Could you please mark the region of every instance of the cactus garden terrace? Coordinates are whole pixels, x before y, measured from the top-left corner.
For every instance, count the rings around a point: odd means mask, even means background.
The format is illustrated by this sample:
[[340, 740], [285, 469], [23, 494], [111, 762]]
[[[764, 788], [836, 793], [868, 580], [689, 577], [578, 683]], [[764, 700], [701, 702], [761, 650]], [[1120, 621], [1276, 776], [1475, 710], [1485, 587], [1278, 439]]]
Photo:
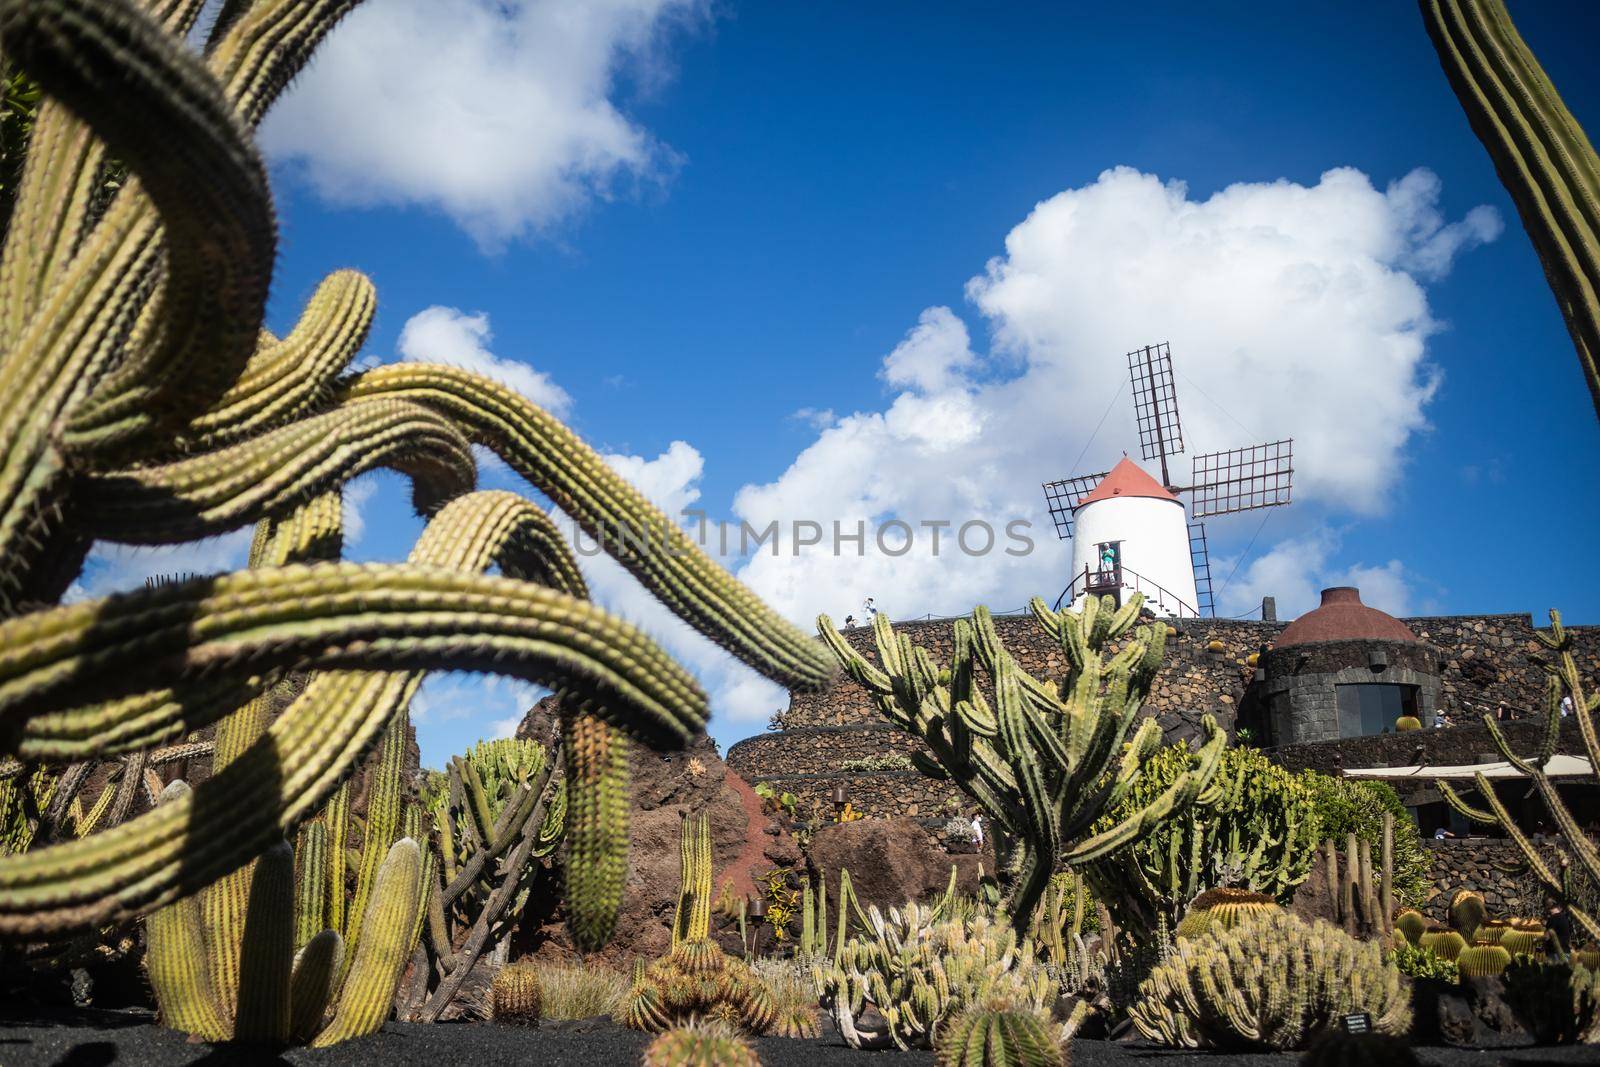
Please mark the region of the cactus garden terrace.
[[[1109, 1067], [1184, 1055], [1212, 1064], [1600, 1063], [1600, 630], [1517, 613], [1393, 618], [1335, 582], [1296, 620], [1214, 618], [1205, 516], [1286, 502], [1290, 483], [1337, 496], [1336, 447], [1282, 441], [1196, 457], [1194, 485], [1178, 485], [1175, 384], [1165, 343], [1133, 360], [1136, 423], [1160, 483], [1126, 456], [1056, 516], [1097, 558], [1055, 603], [897, 625], [868, 602], [863, 625], [797, 624], [796, 588], [857, 580], [851, 570], [782, 572], [698, 542], [676, 511], [699, 498], [700, 454], [676, 437], [658, 462], [603, 449], [604, 434], [675, 432], [624, 420], [584, 438], [569, 394], [544, 373], [492, 354], [488, 315], [433, 304], [388, 338], [374, 277], [446, 295], [454, 268], [408, 237], [297, 287], [282, 272], [335, 223], [303, 196], [375, 211], [420, 203], [489, 258], [522, 241], [552, 241], [582, 210], [695, 163], [644, 129], [670, 28], [722, 14], [656, 0], [625, 11], [563, 0], [445, 5], [343, 0], [0, 0], [0, 1004], [0, 1064], [455, 1063]], [[1545, 277], [1521, 282], [1565, 328], [1598, 405], [1600, 160], [1501, 0], [1422, 0], [1406, 24], [1427, 85], [1516, 211]], [[1023, 340], [1005, 370], [1007, 283], [1035, 246], [1021, 235], [965, 291], [994, 321], [995, 352], [980, 356], [950, 308], [930, 308], [881, 369], [898, 398], [886, 417], [796, 411], [829, 445], [860, 431], [849, 465], [874, 464], [875, 494], [929, 460], [972, 496], [1033, 450], [991, 451], [1023, 421], [976, 408], [1050, 362]], [[1394, 425], [1424, 426], [1421, 343], [1437, 330], [1422, 295], [1461, 250], [1500, 235], [1492, 209], [1446, 225], [1425, 171], [1377, 190], [1335, 170], [1317, 188], [1365, 209], [1293, 208], [1279, 227], [1343, 249], [1373, 217], [1395, 230], [1360, 270], [1291, 263], [1297, 301], [1376, 278], [1386, 296], [1338, 302], [1406, 309], [1387, 334], [1342, 318], [1299, 333], [1395, 361], [1416, 343]], [[505, 270], [549, 307], [613, 329], [673, 316], [627, 280], [586, 295]], [[486, 676], [473, 700], [513, 691], [518, 712], [439, 759], [440, 679]], [[604, 379], [618, 409], [658, 414], [721, 376], [650, 333], [649, 404], [633, 406], [626, 374]], [[730, 170], [766, 139], [763, 218], [802, 203], [772, 189], [804, 158], [791, 117], [762, 115], [763, 136], [705, 169]], [[754, 681], [790, 693], [771, 731], [720, 750], [707, 731]], [[1148, 270], [1273, 229], [1250, 211], [1148, 259]], [[815, 365], [781, 354], [740, 366], [792, 400]], [[1053, 309], [1080, 287], [1106, 305], [1141, 270], [1104, 268], [1081, 284], [1037, 287]], [[688, 254], [629, 248], [710, 292], [736, 283]], [[390, 98], [403, 100], [404, 161], [311, 157], [391, 145]], [[1062, 376], [1048, 421], [1092, 424], [1082, 385]], [[850, 138], [861, 104], [805, 107], [804, 124]], [[133, 582], [103, 581], [135, 549], [176, 565]], [[1235, 306], [1206, 296], [1202, 319], [1255, 323], [1273, 298]], [[1258, 369], [1228, 388], [1295, 397], [1308, 387]], [[961, 543], [940, 580], [1002, 578]], [[1201, 214], [1243, 196], [1298, 200], [1288, 181], [1220, 191]], [[1163, 584], [1126, 586], [1153, 528]], [[410, 493], [402, 507], [366, 512], [378, 473]], [[804, 241], [770, 240], [763, 268], [789, 270]], [[865, 9], [841, 15], [829, 38], [875, 26]], [[1387, 392], [1376, 384], [1339, 414], [1352, 423]], [[1176, 181], [1154, 198], [1194, 215]], [[749, 289], [705, 321], [737, 321]], [[991, 24], [976, 19], [954, 34], [978, 46]], [[903, 33], [942, 25], [931, 8]]]

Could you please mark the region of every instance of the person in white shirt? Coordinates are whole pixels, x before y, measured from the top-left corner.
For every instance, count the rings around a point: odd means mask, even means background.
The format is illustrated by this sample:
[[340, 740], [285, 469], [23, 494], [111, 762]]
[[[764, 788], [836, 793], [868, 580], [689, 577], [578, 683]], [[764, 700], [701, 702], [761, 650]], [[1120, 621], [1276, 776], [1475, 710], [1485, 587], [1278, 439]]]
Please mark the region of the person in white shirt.
[[1560, 705], [1560, 716], [1564, 718], [1572, 714], [1574, 706], [1572, 697], [1569, 692], [1563, 696]]
[[984, 842], [984, 834], [982, 826], [981, 816], [975, 811], [971, 820], [971, 827], [975, 844], [981, 848]]

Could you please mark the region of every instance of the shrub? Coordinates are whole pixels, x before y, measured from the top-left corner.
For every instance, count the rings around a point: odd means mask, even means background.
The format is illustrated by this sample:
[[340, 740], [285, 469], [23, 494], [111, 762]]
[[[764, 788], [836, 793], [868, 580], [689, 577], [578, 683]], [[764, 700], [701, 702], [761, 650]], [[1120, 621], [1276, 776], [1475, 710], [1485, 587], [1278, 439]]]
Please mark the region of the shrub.
[[795, 1038], [817, 1038], [820, 1033], [817, 1004], [818, 992], [812, 968], [793, 959], [757, 958], [750, 966], [770, 992], [776, 1020], [770, 1032], [776, 1036]]
[[1430, 949], [1400, 941], [1393, 949], [1392, 960], [1402, 974], [1415, 979], [1437, 979], [1454, 984], [1459, 981], [1458, 965], [1454, 961], [1440, 958]]
[[572, 964], [535, 962], [533, 966], [537, 975], [542, 995], [542, 1017], [546, 1020], [564, 1020], [587, 1019], [610, 1015], [619, 1008], [628, 990], [629, 978], [622, 973], [610, 968], [593, 964]]
[[1342, 847], [1349, 832], [1369, 843], [1376, 859], [1382, 840], [1382, 815], [1387, 811], [1394, 816], [1393, 862], [1395, 875], [1394, 898], [1397, 905], [1424, 906], [1431, 886], [1430, 868], [1415, 821], [1392, 787], [1380, 782], [1334, 777], [1307, 770], [1300, 777], [1309, 790], [1320, 828], [1318, 844], [1331, 840]]

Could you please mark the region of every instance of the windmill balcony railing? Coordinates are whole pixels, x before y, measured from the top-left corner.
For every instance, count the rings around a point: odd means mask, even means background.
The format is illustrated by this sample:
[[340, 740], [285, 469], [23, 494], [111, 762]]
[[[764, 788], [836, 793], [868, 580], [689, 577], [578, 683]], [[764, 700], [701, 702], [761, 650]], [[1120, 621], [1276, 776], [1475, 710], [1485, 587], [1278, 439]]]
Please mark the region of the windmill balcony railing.
[[1119, 565], [1107, 568], [1091, 568], [1086, 565], [1081, 573], [1077, 574], [1058, 598], [1054, 606], [1059, 611], [1063, 604], [1071, 605], [1082, 595], [1115, 595], [1120, 602], [1120, 591], [1127, 590], [1143, 594], [1151, 605], [1172, 612], [1177, 618], [1198, 618], [1202, 615], [1197, 609], [1166, 588], [1128, 568]]

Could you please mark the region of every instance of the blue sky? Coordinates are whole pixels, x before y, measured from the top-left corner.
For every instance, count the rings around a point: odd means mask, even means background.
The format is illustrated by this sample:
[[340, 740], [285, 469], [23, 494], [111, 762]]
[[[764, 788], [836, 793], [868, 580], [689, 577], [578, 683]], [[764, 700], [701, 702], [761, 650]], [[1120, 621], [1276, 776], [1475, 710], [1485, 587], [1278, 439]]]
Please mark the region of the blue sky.
[[[1209, 524], [1221, 608], [1237, 614], [1272, 593], [1286, 615], [1309, 607], [1320, 585], [1355, 580], [1379, 606], [1410, 613], [1538, 612], [1559, 606], [1573, 622], [1600, 622], [1600, 586], [1589, 550], [1600, 515], [1596, 423], [1565, 329], [1516, 214], [1447, 86], [1413, 4], [1228, 3], [1200, 19], [1194, 5], [746, 4], [661, 0], [596, 3], [368, 0], [266, 125], [282, 230], [270, 325], [285, 330], [326, 271], [355, 266], [376, 281], [381, 305], [368, 356], [452, 359], [499, 373], [547, 403], [662, 502], [732, 519], [1029, 516], [1043, 522], [1038, 482], [1104, 466], [1136, 442], [1124, 392], [1091, 442], [1133, 346], [1170, 340], [1191, 441], [1208, 450], [1294, 434], [1302, 495], [1293, 507]], [[1065, 550], [1043, 543], [1030, 559], [727, 560], [804, 627], [819, 609], [841, 618], [870, 594], [894, 616], [1010, 608], [1064, 585]], [[668, 623], [616, 573], [594, 569], [601, 600], [652, 629], [705, 679], [723, 743], [760, 730], [783, 697]], [[1512, 14], [1581, 122], [1600, 115], [1600, 90], [1587, 45], [1600, 33], [1600, 5], [1515, 2]], [[425, 762], [436, 764], [516, 717], [528, 695], [507, 683], [450, 677], [431, 682], [416, 710]], [[354, 489], [358, 558], [402, 558], [417, 530], [398, 478], [376, 474]], [[85, 580], [92, 592], [134, 582], [146, 571], [233, 566], [244, 547], [238, 537], [175, 553], [102, 549]], [[512, 484], [490, 465], [484, 484]]]

